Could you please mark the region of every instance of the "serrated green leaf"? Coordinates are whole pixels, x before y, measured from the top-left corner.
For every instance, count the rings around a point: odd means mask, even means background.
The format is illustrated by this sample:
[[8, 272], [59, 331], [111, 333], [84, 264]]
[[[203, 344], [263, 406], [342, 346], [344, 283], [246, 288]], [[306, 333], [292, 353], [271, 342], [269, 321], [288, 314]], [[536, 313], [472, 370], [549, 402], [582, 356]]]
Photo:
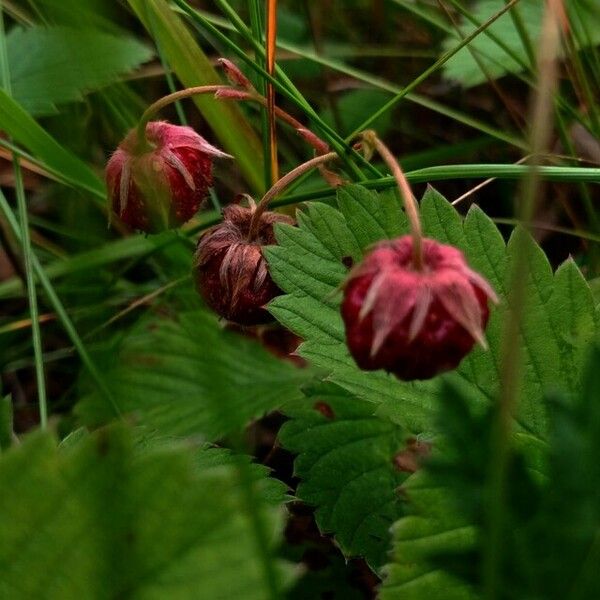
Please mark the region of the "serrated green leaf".
[[[132, 431], [137, 455], [152, 454], [158, 450], [169, 451], [179, 451], [184, 450], [191, 454], [193, 466], [200, 475], [222, 472], [223, 467], [244, 475], [247, 482], [256, 487], [255, 492], [262, 502], [278, 506], [290, 500], [287, 485], [278, 479], [270, 476], [271, 470], [262, 464], [252, 462], [252, 456], [235, 452], [228, 448], [219, 447], [209, 444], [198, 444], [194, 442], [194, 438], [187, 437], [163, 436], [144, 427], [137, 427]], [[241, 477], [237, 477], [234, 485], [242, 494], [244, 482]], [[79, 439], [70, 443], [71, 447], [82, 439], [82, 434], [78, 434]], [[61, 442], [61, 449], [65, 444], [67, 438]]]
[[333, 257], [339, 261], [348, 256], [355, 260], [359, 260], [362, 255], [361, 247], [356, 241], [340, 212], [328, 205], [317, 202], [311, 202], [307, 208], [307, 213], [298, 212], [298, 219], [307, 229], [311, 230], [315, 237], [322, 241]]
[[129, 72], [152, 58], [153, 54], [149, 47], [127, 35], [117, 35], [90, 29], [78, 29], [63, 26], [43, 27], [38, 26], [25, 29], [17, 26], [9, 33], [6, 40], [13, 96], [29, 114], [37, 116], [55, 113], [58, 105], [83, 99], [84, 94], [98, 89], [117, 80], [119, 75]]
[[554, 291], [549, 306], [549, 313], [553, 323], [553, 327], [559, 331], [560, 367], [561, 375], [569, 381], [569, 389], [575, 389], [580, 375], [581, 367], [584, 363], [585, 352], [593, 338], [596, 330], [595, 315], [595, 304], [591, 289], [572, 259], [568, 259], [557, 270], [554, 277]]
[[413, 513], [398, 520], [392, 528], [393, 546], [390, 560], [383, 570], [384, 578], [380, 596], [384, 600], [419, 600], [423, 598], [458, 600], [476, 599], [478, 595], [465, 583], [439, 566], [439, 557], [449, 555], [458, 556], [467, 563], [476, 545], [477, 529], [456, 510], [447, 489], [441, 486], [426, 473], [419, 472], [409, 478], [403, 486], [403, 492], [410, 500], [410, 509]]
[[[406, 222], [398, 207], [398, 201], [393, 194], [378, 195], [359, 186], [346, 186], [337, 190], [340, 204], [335, 228], [324, 229], [320, 221], [323, 214], [317, 213], [318, 222], [313, 224], [310, 210], [300, 218], [298, 228], [283, 225], [275, 229], [279, 244], [265, 249], [272, 277], [287, 294], [276, 298], [269, 304], [269, 310], [281, 322], [305, 340], [298, 352], [316, 366], [325, 369], [331, 380], [359, 398], [377, 404], [389, 402], [404, 407], [396, 422], [416, 434], [426, 429], [431, 407], [430, 384], [417, 385], [402, 383], [382, 372], [365, 373], [357, 369], [346, 348], [344, 328], [339, 312], [340, 286], [348, 272], [341, 259], [347, 256], [356, 256], [358, 244], [370, 245], [382, 237], [391, 237], [404, 230]], [[344, 218], [347, 227], [341, 227], [340, 216]], [[359, 248], [361, 254], [367, 249], [363, 246]]]
[[[376, 241], [406, 231], [405, 218], [393, 198], [383, 202], [381, 196], [355, 185], [338, 189], [339, 212], [334, 218], [331, 206], [327, 211], [327, 217], [336, 227], [325, 228], [320, 207], [312, 215], [310, 209], [301, 217], [297, 228], [281, 227], [278, 231], [279, 246], [268, 249], [267, 255], [273, 277], [287, 294], [276, 298], [268, 307], [279, 321], [299, 334], [306, 341], [299, 350], [303, 356], [327, 373], [331, 380], [358, 397], [378, 405], [377, 414], [391, 419], [414, 433], [431, 430], [432, 405], [441, 379], [452, 380], [475, 403], [485, 407], [496, 398], [500, 383], [501, 341], [502, 323], [507, 311], [505, 298], [514, 264], [524, 257], [514, 250], [521, 247], [517, 240], [522, 234], [518, 229], [507, 246], [497, 228], [479, 208], [472, 208], [464, 222], [452, 206], [432, 188], [428, 189], [421, 204], [421, 217], [426, 235], [462, 249], [471, 265], [491, 282], [501, 299], [500, 305], [492, 309], [486, 334], [489, 350], [475, 348], [454, 372], [428, 382], [403, 383], [381, 372], [363, 372], [356, 367], [346, 348], [344, 328], [339, 312], [340, 288], [346, 273], [340, 257], [356, 254], [356, 244], [364, 251]], [[550, 387], [566, 384], [569, 390], [577, 386], [579, 366], [572, 363], [570, 368], [560, 356], [565, 350], [562, 340], [591, 326], [588, 333], [592, 336], [597, 326], [591, 293], [583, 278], [560, 271], [555, 278], [544, 253], [530, 237], [526, 240], [528, 272], [521, 342], [525, 374], [522, 381], [520, 411], [516, 419], [522, 433], [541, 441], [547, 438], [546, 409], [542, 400], [543, 392]], [[577, 316], [577, 324], [565, 319], [551, 317], [554, 310], [565, 310], [569, 304]]]
[[519, 402], [519, 410], [522, 422], [527, 424], [529, 432], [543, 437], [547, 431], [546, 409], [541, 400], [545, 391], [554, 385], [562, 385], [562, 374], [557, 367], [560, 361], [559, 334], [551, 319], [549, 304], [553, 291], [553, 275], [551, 266], [546, 256], [530, 235], [518, 227], [513, 233], [507, 245], [508, 273], [512, 271], [517, 263], [524, 260], [528, 261], [528, 269], [526, 281], [526, 295], [522, 316], [521, 339], [523, 371], [521, 396]]
[[527, 548], [528, 554], [522, 561], [522, 569], [535, 562], [537, 568], [532, 572], [526, 572], [527, 585], [540, 597], [556, 600], [564, 598], [594, 598], [600, 588], [600, 574], [597, 568], [600, 557], [599, 535], [600, 529], [600, 469], [597, 458], [600, 451], [600, 405], [597, 400], [600, 387], [600, 346], [593, 344], [589, 357], [581, 391], [575, 398], [554, 396], [552, 406], [552, 428], [548, 458], [548, 478], [540, 508], [529, 530], [525, 528], [521, 547]]
[[444, 552], [463, 552], [471, 548], [474, 534], [474, 528], [452, 522], [452, 517], [442, 520], [412, 516], [401, 520], [393, 527], [394, 543], [394, 555], [399, 562], [386, 566], [386, 578], [379, 597], [383, 600], [421, 600], [425, 598], [433, 600], [471, 600], [479, 597], [461, 581], [444, 571], [428, 565], [427, 558], [431, 555]]
[[[260, 416], [302, 396], [298, 387], [310, 377], [310, 372], [275, 358], [257, 343], [235, 333], [224, 331], [219, 325], [215, 316], [204, 310], [182, 313], [175, 319], [153, 317], [143, 320], [136, 329], [127, 335], [118, 349], [112, 352], [105, 378], [123, 414], [132, 414], [139, 424], [155, 429], [162, 435], [193, 435], [211, 441], [241, 429], [252, 419]], [[77, 412], [86, 423], [93, 424], [109, 421], [112, 417], [101, 397], [93, 392], [83, 398], [77, 407]]]
[[340, 211], [345, 218], [350, 231], [363, 252], [370, 246], [381, 239], [397, 237], [407, 230], [407, 222], [401, 210], [401, 206], [395, 193], [389, 193], [378, 194], [359, 185], [347, 185], [339, 188], [337, 195], [337, 203]]
[[294, 472], [301, 480], [297, 490], [297, 497], [316, 507], [316, 521], [324, 533], [333, 532], [346, 556], [364, 556], [371, 566], [377, 568], [384, 563], [388, 549], [390, 525], [403, 513], [397, 488], [406, 477], [394, 464], [394, 456], [403, 449], [406, 435], [402, 429], [387, 420], [373, 417], [371, 405], [353, 397], [339, 387], [329, 384], [309, 391], [307, 401], [284, 412], [292, 419], [284, 425], [279, 435], [282, 446], [298, 455], [294, 464]]
[[271, 551], [280, 530], [281, 520], [277, 510], [266, 506], [258, 498], [253, 507], [268, 526], [269, 548], [260, 548], [245, 500], [240, 493], [235, 470], [224, 466], [203, 472], [193, 463], [191, 453], [182, 449], [154, 449], [142, 454], [135, 453], [131, 434], [124, 427], [114, 427], [86, 437], [67, 451], [59, 451], [53, 439], [47, 434], [36, 434], [0, 458], [0, 487], [12, 493], [0, 495], [0, 563], [2, 570], [0, 596], [4, 598], [39, 598], [67, 600], [81, 598], [100, 599], [122, 597], [153, 599], [168, 597], [182, 600], [201, 597], [209, 599], [244, 598], [260, 600], [272, 597], [260, 556], [275, 561]]
[[468, 247], [467, 241], [463, 229], [462, 219], [455, 209], [451, 206], [441, 194], [431, 186], [428, 186], [420, 205], [420, 210], [423, 227], [423, 232], [425, 236], [436, 239], [455, 246], [464, 252]]
[[[509, 13], [503, 15], [489, 27], [488, 31], [501, 40], [516, 55], [521, 59], [520, 63], [510, 56], [491, 38], [485, 35], [480, 35], [470, 44], [470, 48], [479, 53], [478, 58], [483, 64], [486, 72], [484, 72], [468, 48], [463, 48], [445, 64], [444, 73], [447, 78], [456, 80], [466, 87], [471, 87], [487, 81], [486, 71], [493, 80], [510, 73], [518, 73], [522, 71], [522, 65], [528, 63], [528, 58], [519, 33]], [[513, 10], [518, 10], [528, 36], [535, 48], [540, 35], [544, 9], [544, 3], [537, 0], [521, 0]], [[478, 0], [470, 11], [472, 15], [478, 23], [483, 23], [506, 6], [504, 0]], [[579, 18], [570, 20], [571, 27], [580, 28], [579, 20], [592, 23], [597, 18], [591, 5], [577, 0], [571, 0], [567, 5], [568, 11], [577, 11]], [[598, 28], [594, 28], [590, 39], [582, 35], [576, 38], [594, 45], [600, 44], [600, 34]], [[447, 37], [443, 47], [448, 50], [456, 45], [456, 36]], [[461, 31], [465, 37], [476, 27], [470, 24]]]

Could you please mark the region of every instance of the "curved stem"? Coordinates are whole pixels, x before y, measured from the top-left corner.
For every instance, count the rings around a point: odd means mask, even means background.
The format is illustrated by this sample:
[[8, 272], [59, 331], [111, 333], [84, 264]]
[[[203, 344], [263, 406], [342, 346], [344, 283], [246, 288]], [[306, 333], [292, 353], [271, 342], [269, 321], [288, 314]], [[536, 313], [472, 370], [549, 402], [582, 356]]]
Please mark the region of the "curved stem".
[[149, 121], [161, 110], [165, 107], [182, 99], [198, 95], [209, 93], [216, 93], [221, 90], [226, 89], [233, 89], [229, 86], [223, 85], [210, 85], [206, 86], [198, 86], [176, 91], [161, 98], [150, 105], [144, 112], [141, 117], [137, 127], [137, 138], [140, 151], [149, 150], [151, 147], [146, 138], [146, 127]]
[[261, 216], [265, 211], [270, 201], [275, 197], [294, 180], [311, 169], [322, 165], [338, 156], [336, 152], [330, 152], [316, 157], [315, 157], [295, 168], [279, 179], [265, 194], [258, 204], [253, 214], [249, 230], [248, 239], [253, 240], [256, 236], [258, 232]]
[[417, 203], [406, 177], [398, 162], [387, 146], [381, 141], [373, 130], [368, 130], [360, 134], [365, 143], [373, 147], [380, 155], [389, 168], [397, 184], [401, 197], [403, 200], [410, 227], [413, 240], [413, 264], [416, 270], [421, 270], [423, 267], [423, 252], [422, 243], [423, 235]]
[[[248, 91], [227, 85], [207, 85], [187, 88], [162, 97], [147, 108], [141, 116], [137, 129], [138, 151], [148, 151], [152, 148], [146, 137], [146, 128], [149, 121], [161, 110], [165, 107], [182, 99], [204, 94], [213, 93], [216, 98], [225, 100], [252, 101], [267, 107], [267, 99], [253, 91]], [[318, 154], [326, 154], [329, 150], [328, 144], [322, 140], [294, 117], [275, 105], [275, 115], [278, 119], [294, 128], [299, 135], [316, 150]]]
[[[275, 116], [281, 121], [295, 129], [296, 133], [314, 148], [319, 155], [326, 154], [329, 150], [329, 145], [294, 117], [276, 105], [274, 111]], [[267, 99], [259, 94], [231, 88], [226, 91], [217, 92], [216, 97], [223, 99], [233, 99], [243, 101], [253, 101], [265, 107], [268, 107]]]

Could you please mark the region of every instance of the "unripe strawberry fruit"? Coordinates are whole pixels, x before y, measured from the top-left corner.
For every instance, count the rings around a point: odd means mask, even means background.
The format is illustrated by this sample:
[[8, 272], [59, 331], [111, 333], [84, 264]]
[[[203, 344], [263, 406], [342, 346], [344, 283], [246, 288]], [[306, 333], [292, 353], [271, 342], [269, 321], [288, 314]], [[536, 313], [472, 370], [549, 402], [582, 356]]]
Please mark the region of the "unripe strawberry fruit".
[[485, 346], [484, 330], [489, 317], [488, 300], [497, 301], [495, 293], [486, 280], [468, 267], [463, 255], [458, 249], [427, 238], [423, 239], [423, 267], [418, 271], [413, 265], [413, 237], [405, 236], [395, 240], [380, 242], [351, 273], [345, 284], [342, 311], [348, 347], [358, 366], [366, 370], [385, 369], [403, 380], [428, 379], [439, 373], [456, 368], [465, 355], [470, 351], [476, 341]]
[[237, 205], [228, 205], [223, 212], [224, 221], [205, 234], [199, 241], [195, 257], [194, 274], [197, 288], [207, 304], [218, 314], [228, 320], [243, 325], [254, 325], [271, 321], [272, 317], [264, 308], [267, 303], [282, 292], [273, 281], [268, 271], [267, 263], [262, 253], [262, 246], [276, 244], [273, 227], [275, 223], [293, 224], [293, 220], [288, 216], [267, 211], [261, 215], [256, 235], [250, 241], [249, 234], [254, 208], [247, 208]]
[[190, 127], [173, 125], [165, 121], [148, 122], [146, 129], [147, 144], [139, 140], [135, 128], [128, 134], [108, 161], [105, 172], [111, 208], [129, 228], [151, 233], [178, 226], [191, 219], [198, 210], [212, 182], [212, 158], [228, 156], [210, 144]]

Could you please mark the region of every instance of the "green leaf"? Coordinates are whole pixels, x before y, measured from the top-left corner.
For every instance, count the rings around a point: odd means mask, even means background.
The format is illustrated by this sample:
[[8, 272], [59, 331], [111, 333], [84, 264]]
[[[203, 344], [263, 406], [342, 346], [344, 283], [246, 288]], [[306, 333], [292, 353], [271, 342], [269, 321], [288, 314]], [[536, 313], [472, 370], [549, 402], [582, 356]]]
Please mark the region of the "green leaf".
[[[336, 110], [339, 117], [340, 132], [344, 135], [349, 135], [374, 112], [382, 107], [389, 98], [389, 93], [383, 90], [371, 89], [355, 89], [340, 95], [337, 100]], [[392, 114], [388, 111], [370, 125], [383, 137], [389, 132], [393, 123]], [[322, 119], [334, 128], [336, 124], [332, 109], [326, 108], [320, 112]], [[290, 67], [293, 68], [295, 61], [291, 61], [286, 65], [287, 74], [293, 77]], [[290, 40], [282, 35], [283, 44], [278, 41], [278, 45], [289, 44]], [[313, 65], [309, 62], [303, 60], [305, 69]]]
[[[341, 294], [339, 288], [349, 271], [342, 261], [343, 257], [360, 258], [367, 247], [383, 237], [393, 237], [399, 234], [405, 226], [405, 221], [398, 208], [398, 202], [392, 194], [379, 195], [360, 186], [346, 186], [338, 190], [339, 211], [318, 203], [310, 203], [306, 214], [298, 216], [299, 227], [279, 226], [276, 232], [279, 244], [265, 249], [273, 278], [288, 295], [276, 297], [269, 305], [269, 309], [279, 321], [305, 340], [299, 350], [300, 354], [316, 366], [326, 370], [331, 380], [359, 398], [375, 404], [388, 403], [403, 407], [397, 422], [414, 434], [427, 429], [431, 407], [431, 382], [417, 385], [402, 383], [382, 372], [363, 372], [356, 367], [346, 347], [343, 323], [339, 311]], [[330, 226], [323, 225], [324, 218]]]
[[[476, 529], [455, 512], [454, 507], [447, 499], [447, 489], [433, 486], [420, 472], [412, 476], [402, 488], [413, 503], [418, 505], [414, 514], [401, 519], [394, 524], [392, 532], [394, 542], [390, 562], [384, 569], [384, 582], [380, 594], [381, 600], [421, 600], [425, 598], [435, 600], [470, 600], [478, 597], [471, 588], [458, 578], [438, 567], [435, 562], [438, 555], [456, 554], [466, 561], [473, 548]], [[424, 509], [424, 515], [419, 514], [420, 506], [429, 507]]]
[[360, 247], [363, 251], [373, 244], [382, 239], [396, 237], [407, 231], [408, 227], [407, 222], [401, 210], [401, 205], [395, 193], [391, 192], [379, 194], [358, 185], [348, 185], [338, 189], [337, 200], [340, 211], [345, 218], [350, 230]]
[[[260, 600], [273, 597], [273, 590], [282, 590], [283, 574], [271, 553], [282, 526], [278, 509], [261, 501], [256, 484], [250, 483], [254, 501], [250, 506], [240, 489], [238, 471], [230, 467], [201, 469], [194, 463], [191, 452], [180, 448], [155, 448], [141, 454], [135, 451], [131, 434], [122, 426], [99, 431], [62, 451], [48, 434], [35, 434], [0, 459], [0, 486], [12, 493], [0, 495], [0, 564], [2, 571], [0, 594], [3, 598], [92, 599], [124, 597], [151, 599], [234, 598]], [[267, 545], [263, 546], [255, 534], [254, 520], [258, 514], [267, 528]], [[269, 581], [263, 560], [271, 561], [276, 579]]]
[[549, 312], [555, 328], [559, 330], [560, 364], [562, 374], [569, 382], [569, 388], [575, 389], [586, 352], [597, 328], [596, 319], [596, 304], [591, 290], [578, 268], [572, 259], [568, 259], [557, 270], [555, 276], [555, 290], [550, 303]]
[[256, 493], [263, 502], [277, 506], [290, 500], [287, 486], [275, 477], [270, 477], [270, 469], [261, 464], [253, 463], [250, 456], [243, 454], [235, 454], [230, 449], [205, 446], [202, 450], [195, 453], [194, 458], [194, 464], [200, 473], [220, 472], [223, 466], [230, 468], [244, 469], [246, 475], [257, 487]]
[[90, 167], [62, 146], [35, 121], [23, 108], [4, 91], [0, 89], [0, 129], [26, 148], [36, 157], [42, 160], [49, 168], [57, 173], [68, 182], [101, 198], [105, 197], [105, 187], [102, 181]]
[[[557, 397], [553, 407], [551, 446], [549, 454], [549, 481], [542, 509], [537, 523], [538, 535], [529, 545], [530, 559], [540, 559], [537, 586], [547, 598], [593, 598], [600, 588], [600, 574], [597, 569], [600, 559], [600, 469], [598, 461], [600, 450], [600, 404], [597, 399], [600, 386], [600, 346], [596, 343], [592, 347], [581, 392], [575, 399]], [[539, 542], [545, 550], [541, 557], [535, 550]]]
[[13, 444], [13, 415], [12, 400], [10, 396], [2, 397], [0, 395], [0, 453], [8, 449]]
[[[185, 87], [217, 84], [222, 83], [208, 58], [179, 17], [165, 0], [128, 0], [130, 5], [150, 34], [156, 41], [171, 67]], [[216, 99], [206, 96], [197, 96], [193, 100], [223, 146], [224, 150], [234, 155], [249, 185], [257, 192], [263, 191], [263, 159], [261, 142], [236, 103]]]
[[[600, 347], [595, 343], [579, 393], [566, 395], [554, 393], [545, 399], [549, 409], [550, 433], [546, 444], [539, 448], [544, 474], [525, 468], [528, 461], [518, 435], [512, 438], [513, 446], [506, 465], [506, 488], [501, 505], [501, 535], [496, 538], [496, 562], [493, 567], [499, 575], [495, 588], [498, 598], [517, 600], [521, 598], [592, 598], [600, 587], [598, 533], [600, 529], [600, 469], [597, 458], [600, 448], [600, 404], [596, 401], [600, 382]], [[441, 398], [439, 421], [443, 436], [438, 439], [438, 449], [423, 471], [411, 477], [402, 488], [410, 500], [412, 515], [400, 519], [394, 526], [394, 553], [387, 567], [381, 598], [388, 600], [425, 597], [478, 597], [472, 590], [482, 590], [484, 562], [490, 534], [490, 497], [488, 493], [488, 476], [498, 455], [493, 443], [496, 412], [493, 406], [478, 416], [460, 390], [447, 386]]]
[[371, 405], [355, 398], [335, 385], [327, 384], [309, 390], [308, 398], [302, 403], [284, 411], [291, 420], [284, 425], [280, 433], [280, 441], [285, 448], [298, 455], [294, 464], [294, 472], [301, 480], [296, 495], [305, 502], [316, 507], [316, 522], [324, 533], [335, 533], [336, 539], [346, 556], [364, 556], [372, 567], [376, 568], [384, 564], [390, 540], [389, 527], [402, 513], [401, 502], [396, 489], [407, 476], [394, 465], [394, 457], [404, 448], [405, 434], [401, 428], [387, 420], [374, 417]]
[[[299, 386], [310, 377], [310, 370], [297, 368], [272, 356], [256, 342], [221, 328], [215, 316], [203, 310], [181, 313], [176, 318], [152, 317], [142, 320], [136, 328], [125, 336], [118, 349], [111, 349], [109, 363], [106, 367], [106, 380], [123, 414], [133, 413], [139, 424], [155, 429], [162, 435], [195, 435], [211, 441], [241, 429], [251, 420], [301, 397]], [[83, 398], [76, 409], [85, 423], [95, 424], [108, 421], [113, 418], [101, 396], [93, 392]]]
[[[493, 80], [510, 73], [518, 73], [522, 71], [522, 63], [528, 64], [528, 59], [520, 35], [514, 24], [511, 14], [507, 13], [502, 16], [489, 27], [488, 31], [503, 42], [514, 54], [520, 57], [521, 64], [508, 55], [494, 40], [484, 34], [479, 36], [470, 44], [470, 48], [464, 47], [444, 65], [444, 73], [447, 78], [456, 80], [466, 87], [471, 87], [487, 81], [486, 75], [472, 55], [470, 49], [476, 51], [480, 60]], [[521, 0], [515, 8], [519, 13], [528, 35], [535, 48], [539, 39], [545, 4], [537, 0]], [[505, 6], [504, 0], [480, 0], [472, 7], [471, 14], [478, 23], [483, 23]], [[578, 17], [573, 23], [577, 23], [579, 18], [584, 22], [594, 22], [596, 16], [591, 5], [579, 0], [573, 0], [567, 5], [570, 12], [577, 11]], [[600, 44], [600, 31], [594, 27], [589, 41], [586, 36], [578, 36], [578, 39], [585, 40], [592, 45]], [[443, 49], [448, 50], [456, 45], [456, 39], [454, 35], [447, 37]], [[475, 25], [461, 28], [465, 38], [476, 26]]]
[[[482, 529], [488, 514], [485, 493], [486, 478], [494, 452], [491, 446], [494, 405], [488, 407], [482, 414], [456, 386], [446, 385], [441, 390], [437, 423], [444, 436], [438, 437], [432, 458], [425, 463], [424, 469], [411, 477], [403, 487], [403, 493], [409, 498], [411, 514], [399, 520], [394, 526], [394, 548], [390, 562], [385, 568], [386, 577], [383, 584], [382, 597], [387, 600], [428, 597], [441, 598], [479, 598], [478, 587], [481, 583]], [[512, 457], [507, 468], [507, 480], [516, 492], [510, 494], [510, 501], [514, 501], [514, 494], [519, 494], [531, 504], [530, 513], [535, 513], [536, 501], [535, 494], [527, 495], [531, 488], [531, 480], [524, 471], [521, 462]]]
[[57, 105], [82, 100], [84, 94], [101, 88], [117, 80], [120, 75], [131, 71], [152, 58], [153, 54], [149, 47], [127, 35], [119, 35], [93, 30], [60, 26], [48, 27], [35, 26], [27, 29], [14, 27], [7, 37], [7, 51], [10, 68], [13, 97], [32, 115], [47, 115], [57, 112]]
[[[280, 227], [277, 232], [279, 245], [266, 250], [273, 277], [287, 294], [276, 298], [268, 307], [277, 319], [305, 339], [299, 353], [325, 371], [331, 380], [357, 397], [375, 404], [378, 415], [387, 417], [414, 433], [432, 431], [432, 406], [442, 379], [453, 381], [478, 405], [485, 407], [495, 400], [499, 387], [502, 325], [507, 309], [505, 297], [513, 267], [523, 257], [517, 255], [518, 238], [526, 234], [517, 229], [507, 246], [496, 226], [479, 208], [473, 207], [464, 221], [447, 201], [430, 186], [420, 204], [424, 234], [462, 249], [471, 265], [491, 282], [501, 299], [500, 306], [493, 308], [486, 334], [489, 350], [475, 348], [455, 371], [427, 382], [403, 383], [381, 372], [363, 372], [356, 367], [346, 348], [343, 323], [339, 314], [340, 288], [347, 273], [341, 258], [359, 256], [378, 240], [406, 233], [406, 221], [394, 195], [378, 195], [358, 185], [340, 187], [337, 193], [339, 210], [316, 203], [300, 216], [298, 228]], [[548, 429], [543, 394], [546, 389], [566, 383], [569, 390], [576, 390], [581, 364], [577, 348], [582, 348], [597, 329], [593, 300], [588, 286], [574, 264], [562, 266], [555, 276], [541, 249], [529, 236], [525, 241], [528, 259], [528, 272], [520, 350], [524, 359], [524, 375], [521, 388], [521, 404], [517, 422], [522, 432], [539, 441], [547, 439]], [[572, 316], [564, 317], [564, 311], [572, 311]]]

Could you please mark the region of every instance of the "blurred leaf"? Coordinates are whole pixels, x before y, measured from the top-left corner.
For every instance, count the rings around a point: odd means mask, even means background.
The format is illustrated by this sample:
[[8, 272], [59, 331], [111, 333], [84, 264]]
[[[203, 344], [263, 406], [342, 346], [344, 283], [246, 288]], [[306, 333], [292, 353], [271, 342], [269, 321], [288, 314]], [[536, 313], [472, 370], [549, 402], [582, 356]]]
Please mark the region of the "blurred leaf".
[[[297, 368], [271, 355], [256, 342], [221, 328], [215, 316], [203, 310], [181, 313], [175, 318], [152, 316], [142, 320], [134, 330], [127, 333], [119, 347], [111, 350], [105, 376], [113, 395], [124, 414], [132, 413], [139, 423], [157, 431], [162, 435], [192, 435], [211, 441], [241, 429], [251, 420], [302, 397], [299, 387], [310, 375], [310, 370]], [[76, 409], [86, 423], [96, 424], [112, 418], [102, 397], [93, 392], [83, 398]]]
[[[273, 586], [280, 590], [283, 582], [269, 582], [263, 561], [272, 561], [275, 575], [283, 575], [271, 552], [280, 532], [282, 518], [277, 509], [262, 502], [256, 482], [249, 484], [255, 500], [251, 506], [240, 490], [239, 475], [236, 469], [225, 467], [203, 469], [194, 464], [190, 451], [179, 448], [156, 448], [140, 454], [135, 452], [130, 433], [122, 426], [98, 431], [60, 452], [49, 434], [35, 434], [0, 459], [0, 486], [12, 493], [0, 495], [0, 563], [2, 570], [0, 596], [4, 598], [97, 599], [122, 597], [191, 599], [201, 597], [208, 600], [232, 598], [260, 600], [272, 597]], [[257, 514], [267, 526], [267, 548], [262, 545], [255, 533], [254, 520]]]
[[381, 600], [473, 600], [478, 597], [470, 587], [455, 576], [439, 567], [436, 559], [441, 555], [451, 554], [460, 558], [465, 564], [469, 564], [474, 545], [476, 529], [455, 510], [454, 504], [450, 501], [447, 489], [437, 485], [420, 472], [411, 477], [402, 488], [403, 492], [410, 500], [413, 514], [402, 518], [393, 525], [392, 532], [394, 543], [389, 562], [384, 569], [384, 582], [380, 592]]
[[[218, 76], [207, 57], [178, 16], [165, 0], [127, 0], [152, 37], [156, 39], [169, 64], [185, 87], [223, 83]], [[248, 184], [256, 193], [263, 190], [263, 167], [262, 146], [258, 137], [234, 102], [217, 100], [210, 96], [196, 96], [194, 101], [226, 151], [234, 155]]]
[[79, 27], [88, 27], [116, 32], [119, 28], [112, 22], [120, 16], [118, 4], [110, 0], [29, 0], [30, 4], [35, 4], [36, 8], [44, 22]]
[[285, 415], [292, 419], [283, 426], [279, 439], [285, 448], [298, 454], [294, 464], [294, 474], [301, 479], [296, 494], [300, 499], [316, 507], [316, 521], [323, 533], [334, 533], [337, 541], [346, 556], [364, 556], [372, 567], [377, 568], [385, 562], [390, 540], [389, 527], [402, 513], [397, 488], [406, 477], [394, 464], [394, 456], [404, 448], [405, 434], [401, 428], [388, 421], [374, 417], [371, 405], [355, 398], [334, 385], [327, 384], [308, 391], [308, 398], [301, 404], [285, 410]]
[[5, 91], [0, 89], [0, 129], [26, 148], [37, 158], [41, 159], [48, 167], [56, 172], [67, 181], [80, 188], [88, 191], [101, 198], [105, 198], [105, 187], [102, 181], [90, 167], [62, 146], [39, 125], [17, 102], [7, 95]]
[[202, 450], [195, 452], [193, 462], [200, 473], [221, 472], [223, 466], [230, 468], [244, 469], [247, 477], [255, 483], [261, 501], [274, 506], [278, 506], [291, 499], [287, 492], [287, 486], [275, 477], [270, 477], [270, 470], [262, 464], [252, 462], [252, 457], [242, 454], [235, 454], [230, 449], [205, 446]]
[[150, 48], [126, 34], [119, 35], [106, 33], [91, 29], [77, 29], [63, 26], [25, 28], [14, 27], [7, 37], [7, 50], [10, 67], [13, 97], [33, 116], [56, 114], [58, 105], [83, 99], [84, 94], [98, 89], [116, 81], [119, 75], [129, 72], [152, 58], [153, 54]]
[[0, 453], [8, 449], [13, 444], [13, 415], [12, 400], [10, 396], [4, 397], [0, 396]]
[[[481, 527], [488, 514], [484, 508], [485, 485], [492, 455], [491, 444], [494, 406], [481, 413], [458, 388], [445, 384], [439, 397], [438, 428], [444, 434], [437, 439], [434, 454], [423, 470], [412, 476], [403, 487], [403, 494], [410, 500], [407, 509], [411, 514], [400, 519], [393, 527], [394, 541], [390, 563], [386, 566], [381, 598], [388, 600], [423, 597], [461, 599], [480, 598], [477, 587], [480, 582], [482, 545]], [[522, 468], [522, 463], [512, 459], [509, 464], [508, 479], [513, 489], [519, 490], [531, 505], [530, 513], [537, 507], [535, 494], [526, 497], [532, 483]]]
[[[482, 34], [471, 43], [470, 48], [464, 47], [444, 65], [444, 73], [447, 78], [456, 80], [466, 87], [471, 87], [485, 82], [487, 77], [471, 54], [470, 49], [480, 52], [479, 58], [492, 78], [496, 79], [510, 73], [518, 73], [522, 71], [522, 66], [500, 48], [492, 38]], [[508, 13], [503, 15], [487, 29], [498, 38], [527, 64], [528, 60], [520, 35], [515, 27], [512, 16]], [[528, 35], [535, 48], [540, 34], [545, 3], [535, 0], [521, 0], [515, 8], [518, 10]], [[478, 23], [483, 23], [505, 6], [504, 0], [478, 0], [473, 7], [471, 13]], [[576, 11], [583, 22], [593, 22], [597, 20], [597, 8], [579, 0], [571, 0], [567, 4], [569, 11]], [[593, 35], [589, 42], [594, 45], [600, 44], [600, 29], [596, 27], [593, 31]], [[456, 38], [453, 34], [447, 38], [443, 49], [448, 50], [456, 45]], [[474, 29], [474, 25], [470, 25], [462, 30], [464, 38]], [[570, 21], [575, 26], [577, 21]], [[493, 61], [486, 57], [494, 57]], [[587, 38], [579, 36], [581, 40]]]
[[[600, 584], [600, 575], [596, 567], [600, 558], [600, 469], [597, 458], [600, 451], [600, 404], [596, 401], [600, 382], [600, 347], [595, 344], [580, 392], [574, 396], [555, 396], [547, 399], [551, 431], [548, 442], [543, 448], [544, 475], [525, 470], [526, 458], [516, 438], [508, 461], [501, 536], [496, 568], [500, 578], [496, 588], [500, 599], [543, 598], [549, 600], [596, 597]], [[489, 535], [489, 497], [486, 481], [497, 452], [491, 443], [495, 411], [493, 407], [478, 416], [469, 407], [469, 401], [456, 389], [448, 386], [442, 395], [439, 422], [444, 433], [438, 451], [423, 472], [411, 477], [403, 488], [410, 501], [413, 515], [400, 519], [394, 527], [394, 553], [386, 572], [382, 595], [385, 600], [413, 598], [478, 598], [482, 583], [484, 553]]]
[[549, 454], [548, 483], [544, 490], [542, 506], [532, 527], [528, 547], [529, 554], [527, 568], [534, 560], [537, 568], [532, 572], [526, 570], [529, 585], [542, 597], [551, 599], [596, 597], [600, 588], [600, 573], [597, 567], [600, 562], [600, 462], [600, 404], [597, 399], [600, 388], [600, 347], [596, 342], [593, 346], [581, 392], [574, 398], [556, 396], [552, 409], [552, 433]]

